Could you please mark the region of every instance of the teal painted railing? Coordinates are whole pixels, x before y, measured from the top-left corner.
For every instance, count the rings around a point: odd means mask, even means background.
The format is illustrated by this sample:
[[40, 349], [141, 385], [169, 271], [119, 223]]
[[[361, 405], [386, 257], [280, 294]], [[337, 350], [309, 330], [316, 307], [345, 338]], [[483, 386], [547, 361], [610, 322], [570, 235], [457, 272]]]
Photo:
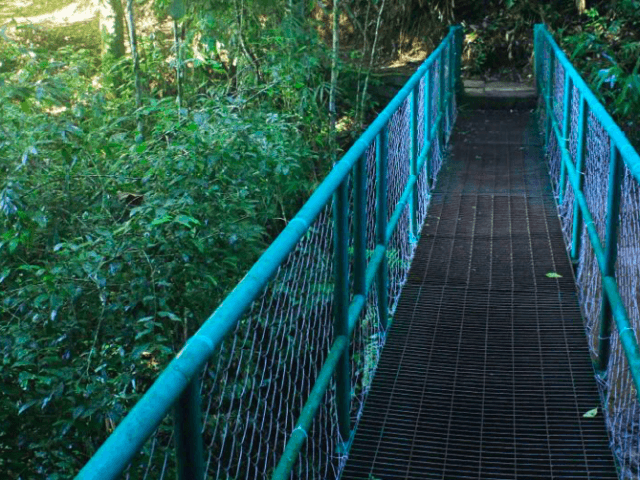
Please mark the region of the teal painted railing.
[[[581, 303], [585, 314], [595, 366], [603, 386], [604, 412], [611, 435], [613, 449], [618, 458], [622, 478], [636, 478], [640, 467], [637, 436], [640, 428], [640, 406], [637, 393], [640, 386], [640, 351], [637, 338], [640, 327], [639, 303], [640, 295], [640, 158], [621, 130], [572, 65], [544, 25], [536, 25], [534, 32], [536, 82], [541, 97], [545, 138], [566, 240], [576, 271]], [[588, 241], [591, 249], [582, 247]]]
[[[152, 457], [157, 445], [170, 445], [166, 437], [173, 436], [178, 476], [182, 479], [203, 479], [208, 471], [213, 478], [239, 477], [240, 468], [246, 478], [289, 478], [294, 469], [299, 477], [324, 477], [321, 462], [295, 466], [299, 460], [312, 458], [302, 448], [318, 435], [327, 440], [316, 454], [334, 458], [347, 450], [358, 408], [351, 401], [363, 402], [354, 391], [354, 384], [364, 393], [376, 354], [375, 347], [383, 336], [426, 211], [429, 189], [440, 166], [456, 112], [456, 92], [459, 86], [462, 28], [452, 27], [449, 34], [344, 156], [243, 279], [186, 344], [75, 478], [110, 480], [121, 476], [171, 411], [174, 415], [173, 433], [156, 434], [144, 475], [154, 468]], [[282, 375], [277, 358], [303, 372], [274, 388], [271, 373]], [[217, 402], [202, 415], [203, 382], [211, 384], [207, 399]], [[282, 405], [295, 401], [304, 392], [303, 404], [290, 411]], [[328, 425], [319, 425], [314, 434], [313, 423], [319, 412]], [[308, 337], [289, 341], [298, 331]], [[234, 412], [243, 400], [246, 408], [239, 414]], [[357, 329], [359, 341], [352, 344], [352, 336]], [[204, 457], [203, 431], [209, 460]], [[233, 376], [221, 389], [217, 384]], [[319, 324], [322, 331], [306, 327]], [[294, 358], [307, 352], [310, 358]], [[165, 455], [163, 473], [170, 458]], [[205, 365], [215, 357], [214, 367]], [[238, 417], [244, 418], [240, 432]]]

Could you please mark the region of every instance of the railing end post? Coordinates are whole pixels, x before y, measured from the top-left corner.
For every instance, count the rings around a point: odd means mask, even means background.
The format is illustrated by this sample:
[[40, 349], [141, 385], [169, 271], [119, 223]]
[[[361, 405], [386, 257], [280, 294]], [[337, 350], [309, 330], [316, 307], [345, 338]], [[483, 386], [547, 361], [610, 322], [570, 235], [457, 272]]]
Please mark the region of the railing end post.
[[455, 55], [454, 82], [455, 92], [457, 96], [463, 94], [464, 88], [461, 76], [461, 60], [463, 47], [464, 35], [464, 31], [462, 25], [457, 25], [450, 27], [453, 32], [454, 36]]

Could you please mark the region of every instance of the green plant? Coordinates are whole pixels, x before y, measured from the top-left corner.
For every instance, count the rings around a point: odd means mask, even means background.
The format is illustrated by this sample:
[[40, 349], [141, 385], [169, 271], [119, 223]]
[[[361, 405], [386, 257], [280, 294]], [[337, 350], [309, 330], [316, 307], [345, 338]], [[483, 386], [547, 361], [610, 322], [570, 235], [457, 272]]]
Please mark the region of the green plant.
[[[216, 84], [202, 92], [197, 82], [186, 82], [185, 103], [180, 114], [175, 110], [163, 44], [146, 39], [145, 66], [153, 82], [142, 109], [148, 134], [144, 143], [136, 140], [136, 113], [132, 107], [133, 83], [125, 76], [119, 85], [100, 73], [92, 51], [67, 46], [55, 52], [11, 42], [0, 43], [0, 245], [0, 349], [2, 356], [0, 411], [0, 470], [13, 477], [43, 476], [56, 471], [63, 479], [78, 470], [199, 324], [234, 285], [312, 189], [318, 160], [312, 148], [316, 134], [322, 136], [321, 122], [307, 117], [319, 108], [313, 98], [315, 65], [307, 63], [310, 86], [297, 87], [295, 77], [273, 80], [265, 91], [239, 83], [233, 97]], [[186, 63], [195, 79], [202, 65]], [[126, 73], [130, 61], [123, 59], [118, 67]], [[295, 103], [301, 110], [288, 111]]]

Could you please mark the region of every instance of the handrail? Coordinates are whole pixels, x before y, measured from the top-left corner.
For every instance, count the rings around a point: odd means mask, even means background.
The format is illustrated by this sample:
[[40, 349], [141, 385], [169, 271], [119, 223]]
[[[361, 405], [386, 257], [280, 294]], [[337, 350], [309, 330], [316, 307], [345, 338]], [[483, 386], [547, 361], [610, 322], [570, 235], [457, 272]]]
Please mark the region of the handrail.
[[562, 50], [557, 44], [544, 24], [537, 24], [534, 28], [534, 34], [540, 35], [543, 39], [547, 40], [553, 51], [555, 56], [562, 64], [571, 79], [582, 95], [591, 110], [598, 119], [605, 130], [615, 144], [622, 158], [632, 174], [640, 183], [640, 156], [629, 142], [624, 133], [606, 110], [606, 109], [593, 93]]
[[[443, 119], [459, 86], [461, 35], [462, 27], [452, 27], [441, 44], [418, 69], [401, 90], [335, 166], [296, 215], [262, 255], [236, 287], [186, 344], [78, 474], [76, 480], [100, 479], [105, 480], [118, 478], [173, 407], [179, 405], [191, 410], [179, 414], [183, 422], [192, 424], [189, 428], [178, 428], [180, 435], [200, 437], [177, 439], [179, 469], [185, 477], [201, 479], [204, 474], [201, 465], [182, 470], [182, 466], [190, 462], [201, 463], [192, 453], [201, 451], [202, 440], [198, 430], [199, 420], [199, 402], [193, 397], [199, 394], [196, 384], [199, 373], [226, 336], [236, 325], [253, 301], [257, 299], [267, 284], [299, 242], [320, 213], [334, 197], [339, 216], [345, 197], [338, 192], [346, 188], [346, 179], [374, 141], [385, 138], [388, 121], [410, 95], [417, 95], [419, 83], [435, 62], [440, 60], [441, 79], [445, 61], [449, 64], [451, 84], [445, 86], [447, 94], [441, 96], [440, 111], [428, 132], [425, 124], [425, 132], [430, 140], [444, 134]], [[366, 303], [367, 293], [374, 282], [386, 269], [387, 240], [397, 223], [403, 210], [410, 201], [413, 209], [418, 175], [426, 163], [433, 142], [425, 141], [420, 156], [413, 148], [417, 170], [412, 168], [404, 193], [383, 233], [384, 241], [379, 242], [360, 280], [360, 291], [356, 293], [350, 305], [343, 305], [347, 313], [343, 319], [336, 318], [336, 322], [347, 322], [346, 328], [336, 324], [340, 328], [296, 427], [291, 436], [274, 478], [284, 478], [290, 470], [306, 437], [306, 432], [334, 372], [338, 371], [338, 379], [346, 373], [339, 371], [340, 361], [348, 355], [349, 338]], [[443, 58], [447, 45], [455, 48], [449, 48], [450, 58]], [[182, 442], [193, 442], [194, 448], [186, 448]], [[347, 402], [348, 398], [338, 398], [338, 402]], [[344, 412], [341, 419], [341, 430], [344, 423]], [[338, 242], [347, 242], [344, 237]]]
[[[562, 169], [559, 188], [561, 197], [564, 190], [565, 176], [571, 182], [576, 202], [576, 219], [573, 230], [572, 259], [577, 258], [583, 221], [602, 276], [603, 296], [597, 369], [601, 372], [605, 371], [609, 360], [610, 319], [615, 320], [620, 340], [626, 357], [636, 390], [640, 392], [640, 348], [617, 284], [614, 270], [617, 253], [617, 233], [619, 220], [620, 190], [622, 168], [621, 159], [633, 177], [640, 183], [640, 157], [621, 130], [589, 88], [544, 25], [538, 24], [534, 28], [536, 83], [546, 105], [545, 114], [548, 136], [551, 130], [556, 137], [561, 154]], [[606, 238], [604, 242], [600, 237], [583, 191], [583, 177], [581, 167], [585, 151], [585, 135], [587, 108], [592, 112], [609, 136], [611, 143], [607, 212]], [[580, 95], [579, 102], [578, 140], [576, 166], [573, 161], [568, 146], [569, 136], [568, 107], [564, 109], [562, 126], [557, 120], [554, 113], [552, 80], [554, 60], [560, 62], [564, 69], [565, 107], [571, 102], [571, 85], [576, 87]], [[542, 80], [541, 69], [543, 41], [551, 47], [550, 67], [546, 81]]]

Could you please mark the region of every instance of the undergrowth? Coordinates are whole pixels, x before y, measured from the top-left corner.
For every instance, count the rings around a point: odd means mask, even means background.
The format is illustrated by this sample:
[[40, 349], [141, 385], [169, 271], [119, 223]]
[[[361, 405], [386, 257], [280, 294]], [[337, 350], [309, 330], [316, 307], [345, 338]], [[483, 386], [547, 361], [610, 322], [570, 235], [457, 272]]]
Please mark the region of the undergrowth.
[[[67, 46], [54, 51], [7, 41], [0, 43], [0, 219], [0, 349], [2, 365], [0, 372], [0, 469], [11, 478], [67, 478], [78, 470], [182, 345], [246, 271], [309, 194], [325, 166], [317, 153], [326, 135], [326, 119], [314, 90], [324, 82], [323, 46], [310, 40], [303, 53], [297, 53], [277, 31], [270, 34], [290, 56], [272, 54], [264, 85], [257, 85], [248, 73], [231, 87], [216, 61], [205, 57], [191, 71], [184, 104], [177, 109], [167, 50], [158, 37], [143, 39], [148, 96], [141, 111], [134, 110], [128, 59], [112, 65], [106, 73], [100, 70], [94, 51]], [[144, 118], [145, 136], [136, 134], [137, 114]]]

